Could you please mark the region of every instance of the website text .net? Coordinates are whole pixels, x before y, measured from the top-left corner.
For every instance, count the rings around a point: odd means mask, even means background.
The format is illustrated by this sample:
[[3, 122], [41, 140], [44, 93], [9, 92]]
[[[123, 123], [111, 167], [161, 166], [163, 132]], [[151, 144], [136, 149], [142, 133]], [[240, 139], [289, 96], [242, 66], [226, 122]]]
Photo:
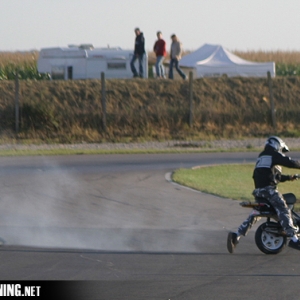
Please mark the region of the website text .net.
[[21, 284], [0, 284], [0, 297], [3, 296], [40, 296], [40, 292], [41, 286], [26, 286], [22, 287]]

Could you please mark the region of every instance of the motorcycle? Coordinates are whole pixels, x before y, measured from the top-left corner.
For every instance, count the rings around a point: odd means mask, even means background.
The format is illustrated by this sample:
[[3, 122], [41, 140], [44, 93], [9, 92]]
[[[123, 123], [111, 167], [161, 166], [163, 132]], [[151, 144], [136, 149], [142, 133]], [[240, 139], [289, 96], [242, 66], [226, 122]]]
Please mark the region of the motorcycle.
[[[275, 210], [266, 199], [256, 197], [254, 202], [249, 201], [240, 203], [241, 206], [251, 208], [253, 209], [253, 216], [257, 221], [261, 218], [267, 218], [266, 222], [265, 222], [258, 227], [255, 233], [255, 243], [259, 250], [266, 254], [277, 254], [281, 252], [286, 246], [288, 237], [286, 235], [280, 223], [277, 215]], [[294, 227], [298, 229], [296, 233], [300, 237], [300, 215], [294, 211], [294, 205], [297, 201], [296, 196], [292, 193], [287, 193], [283, 195], [287, 205], [291, 211]], [[297, 178], [300, 178], [300, 175], [297, 175]]]

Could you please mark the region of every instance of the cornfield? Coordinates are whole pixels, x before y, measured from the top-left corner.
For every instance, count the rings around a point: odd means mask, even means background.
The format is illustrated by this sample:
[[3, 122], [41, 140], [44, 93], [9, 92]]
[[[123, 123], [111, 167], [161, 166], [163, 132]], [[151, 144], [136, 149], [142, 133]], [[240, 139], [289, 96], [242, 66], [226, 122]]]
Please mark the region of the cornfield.
[[252, 61], [259, 62], [275, 61], [276, 65], [276, 76], [300, 76], [300, 51], [272, 51], [268, 52], [260, 51], [250, 51], [244, 52], [238, 51], [234, 51], [234, 53], [244, 59]]
[[[35, 80], [46, 80], [51, 78], [48, 74], [40, 74], [37, 69], [37, 63], [39, 52], [37, 51], [32, 51], [28, 52], [0, 52], [0, 80], [14, 80], [17, 72], [20, 79]], [[275, 61], [276, 65], [276, 76], [300, 76], [300, 51], [271, 51], [267, 52], [261, 51], [242, 51], [234, 50], [233, 53], [244, 59], [257, 62]], [[149, 64], [153, 64], [155, 60], [154, 55], [151, 51], [148, 55], [149, 57]]]
[[17, 72], [19, 79], [34, 80], [43, 80], [51, 78], [46, 74], [40, 74], [37, 69], [37, 65], [38, 53], [39, 52], [35, 51], [30, 52], [4, 52], [0, 53], [0, 80], [11, 80], [15, 79]]

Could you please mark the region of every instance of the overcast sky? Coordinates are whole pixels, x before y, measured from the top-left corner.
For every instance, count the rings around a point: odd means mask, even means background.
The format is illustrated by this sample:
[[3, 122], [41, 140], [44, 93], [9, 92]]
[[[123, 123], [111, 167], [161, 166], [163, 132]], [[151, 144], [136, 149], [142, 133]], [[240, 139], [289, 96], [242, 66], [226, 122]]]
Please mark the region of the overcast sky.
[[230, 50], [239, 50], [243, 51], [252, 50], [295, 50], [300, 51], [300, 0], [0, 0], [0, 18], [1, 22], [0, 39], [0, 51], [8, 51], [40, 49], [46, 47], [66, 46], [70, 44], [90, 43], [97, 47], [118, 46], [124, 49], [133, 49], [134, 39], [134, 28], [139, 27], [144, 33], [146, 40], [146, 49], [151, 50], [156, 38], [156, 31], [161, 30], [169, 47], [171, 34], [176, 33], [186, 50], [194, 50], [206, 43], [219, 44]]

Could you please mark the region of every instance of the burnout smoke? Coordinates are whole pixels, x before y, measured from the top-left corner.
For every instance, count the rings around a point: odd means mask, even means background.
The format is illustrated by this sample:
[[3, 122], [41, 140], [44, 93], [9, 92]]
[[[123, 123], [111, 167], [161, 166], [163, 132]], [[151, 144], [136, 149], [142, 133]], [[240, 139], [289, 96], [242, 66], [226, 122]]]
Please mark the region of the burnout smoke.
[[[9, 245], [56, 248], [90, 249], [111, 251], [197, 251], [202, 237], [198, 230], [200, 220], [195, 213], [194, 207], [184, 202], [178, 193], [170, 195], [166, 188], [173, 190], [172, 185], [164, 180], [164, 176], [138, 172], [129, 173], [125, 171], [117, 172], [109, 172], [110, 168], [104, 169], [104, 162], [96, 166], [92, 164], [78, 166], [65, 163], [61, 164], [53, 157], [46, 158], [33, 158], [25, 165], [0, 171], [1, 180], [0, 223], [0, 236]], [[156, 189], [161, 181], [165, 182], [165, 188]], [[200, 219], [203, 224], [208, 221], [205, 216]]]

